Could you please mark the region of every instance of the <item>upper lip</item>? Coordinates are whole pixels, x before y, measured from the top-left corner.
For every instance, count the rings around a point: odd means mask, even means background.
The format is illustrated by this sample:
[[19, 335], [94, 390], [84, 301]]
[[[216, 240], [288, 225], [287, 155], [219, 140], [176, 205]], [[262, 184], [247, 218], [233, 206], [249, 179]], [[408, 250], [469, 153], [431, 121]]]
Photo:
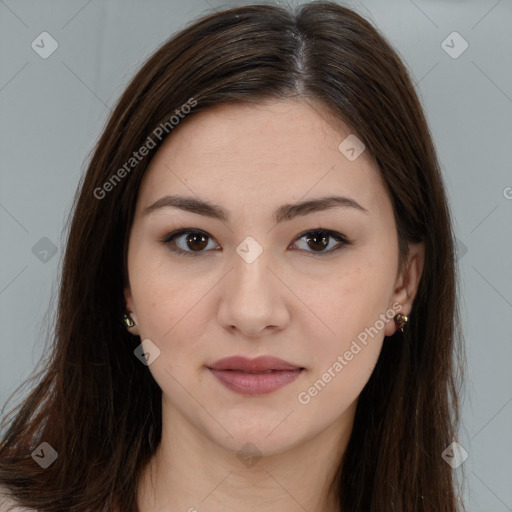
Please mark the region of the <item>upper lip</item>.
[[292, 370], [303, 369], [302, 367], [272, 356], [261, 356], [254, 359], [249, 359], [242, 356], [233, 356], [221, 359], [208, 366], [208, 368], [218, 370], [230, 370], [253, 371], [282, 370]]

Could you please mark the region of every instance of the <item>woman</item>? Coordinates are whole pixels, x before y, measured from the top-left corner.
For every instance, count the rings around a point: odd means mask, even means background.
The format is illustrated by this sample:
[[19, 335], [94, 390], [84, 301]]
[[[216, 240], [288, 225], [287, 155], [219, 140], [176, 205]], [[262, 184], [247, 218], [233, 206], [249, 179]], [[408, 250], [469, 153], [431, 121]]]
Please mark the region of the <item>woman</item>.
[[441, 454], [456, 438], [458, 420], [457, 371], [452, 355], [460, 349], [452, 225], [439, 166], [425, 117], [403, 63], [378, 31], [353, 11], [329, 2], [313, 2], [292, 13], [278, 6], [249, 6], [206, 15], [165, 43], [146, 63], [123, 93], [100, 139], [76, 199], [63, 267], [54, 348], [41, 380], [10, 421], [0, 452], [0, 480], [10, 503], [45, 511], [254, 510], [362, 511], [454, 511], [459, 509], [455, 478]]

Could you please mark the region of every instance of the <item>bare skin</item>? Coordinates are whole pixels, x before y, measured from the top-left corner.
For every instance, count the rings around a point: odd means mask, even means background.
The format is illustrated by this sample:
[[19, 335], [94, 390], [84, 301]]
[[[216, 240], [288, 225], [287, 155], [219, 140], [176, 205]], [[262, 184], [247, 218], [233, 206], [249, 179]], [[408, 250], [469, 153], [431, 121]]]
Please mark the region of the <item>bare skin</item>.
[[[398, 240], [391, 202], [380, 176], [365, 152], [351, 162], [337, 147], [350, 132], [339, 120], [336, 124], [319, 106], [291, 100], [267, 102], [258, 106], [215, 106], [182, 122], [156, 153], [141, 184], [128, 249], [129, 284], [125, 289], [127, 308], [137, 325], [129, 330], [157, 346], [161, 354], [147, 367], [162, 390], [162, 442], [143, 475], [138, 492], [140, 511], [183, 511], [336, 512], [340, 509], [329, 487], [351, 434], [358, 397], [374, 368], [385, 336], [391, 336], [397, 328], [392, 319], [376, 322], [397, 303], [402, 314], [409, 314], [423, 268], [424, 244], [410, 245], [407, 267], [398, 275]], [[205, 366], [230, 355], [272, 355], [306, 368], [295, 381], [269, 394], [252, 396], [236, 393], [222, 385]], [[352, 206], [334, 207], [275, 222], [273, 214], [280, 205], [335, 195], [349, 197], [367, 211]], [[161, 207], [145, 215], [144, 209], [164, 196], [173, 194], [207, 201], [225, 209], [230, 219], [220, 220], [173, 207]], [[378, 331], [337, 373], [332, 367], [366, 328], [379, 327]], [[322, 229], [341, 234], [351, 243], [344, 245], [331, 235], [323, 248], [302, 233]], [[250, 264], [235, 250], [250, 235], [263, 251]], [[182, 227], [206, 233], [205, 244], [185, 233], [166, 244], [160, 240]], [[313, 397], [307, 390], [330, 369], [331, 380]], [[258, 457], [251, 459], [246, 446], [255, 447]], [[175, 254], [176, 247], [193, 255]]]

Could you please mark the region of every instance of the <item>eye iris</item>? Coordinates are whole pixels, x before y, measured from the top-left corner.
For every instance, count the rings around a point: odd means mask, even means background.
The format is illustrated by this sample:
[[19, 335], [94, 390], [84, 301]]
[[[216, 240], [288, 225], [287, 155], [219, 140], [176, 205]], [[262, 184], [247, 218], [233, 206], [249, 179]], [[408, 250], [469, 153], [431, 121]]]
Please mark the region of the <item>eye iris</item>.
[[207, 238], [204, 234], [200, 233], [189, 233], [189, 234], [186, 238], [186, 242], [188, 247], [194, 251], [196, 251], [193, 247], [194, 244], [198, 244], [201, 246], [196, 249], [199, 251], [203, 249], [207, 246]]
[[311, 240], [319, 249], [323, 249], [328, 246], [328, 241], [329, 237], [326, 233], [318, 232], [314, 235], [307, 235], [307, 242], [309, 246], [313, 249], [315, 248], [310, 244]]

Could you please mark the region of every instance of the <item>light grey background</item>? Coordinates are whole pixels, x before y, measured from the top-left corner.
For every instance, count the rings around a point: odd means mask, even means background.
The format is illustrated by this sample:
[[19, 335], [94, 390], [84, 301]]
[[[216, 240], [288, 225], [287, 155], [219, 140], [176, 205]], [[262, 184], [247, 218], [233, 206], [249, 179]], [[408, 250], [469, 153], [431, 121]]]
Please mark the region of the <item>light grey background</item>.
[[[63, 229], [80, 176], [116, 99], [145, 58], [171, 34], [205, 12], [252, 2], [218, 2], [214, 0], [165, 1], [77, 0], [46, 1], [0, 0], [0, 152], [1, 158], [0, 217], [1, 234], [0, 319], [2, 338], [0, 365], [0, 401], [2, 406], [17, 386], [32, 373], [44, 347], [44, 316], [56, 292], [62, 253]], [[456, 472], [468, 475], [465, 496], [468, 512], [512, 512], [512, 388], [510, 319], [512, 315], [512, 170], [510, 150], [512, 139], [512, 4], [510, 0], [366, 0], [346, 3], [379, 27], [399, 52], [412, 73], [434, 137], [452, 205], [460, 253], [463, 318], [467, 340], [468, 371], [461, 443], [470, 456]], [[58, 49], [45, 60], [30, 46], [33, 40], [41, 46], [39, 34], [46, 31], [58, 42]], [[455, 59], [442, 48], [452, 45], [451, 53], [461, 50], [462, 40], [449, 36], [455, 30], [470, 46]], [[50, 247], [44, 236], [57, 248], [56, 254], [42, 252]]]

